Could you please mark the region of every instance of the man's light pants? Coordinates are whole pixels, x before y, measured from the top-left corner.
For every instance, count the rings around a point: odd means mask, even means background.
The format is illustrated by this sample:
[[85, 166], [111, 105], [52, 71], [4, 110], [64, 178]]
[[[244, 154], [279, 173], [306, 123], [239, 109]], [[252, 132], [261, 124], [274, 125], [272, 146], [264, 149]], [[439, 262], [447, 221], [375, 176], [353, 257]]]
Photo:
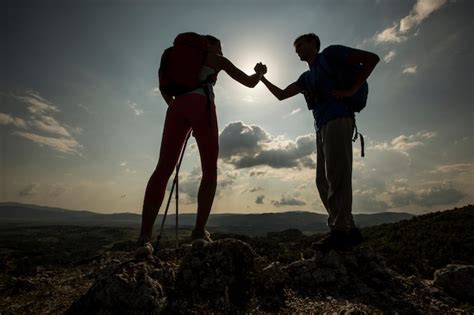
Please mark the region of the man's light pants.
[[317, 133], [316, 139], [317, 155], [316, 184], [322, 201], [328, 213], [328, 225], [331, 230], [338, 230], [347, 231], [354, 226], [352, 212], [352, 139], [355, 123], [354, 119], [346, 117], [333, 120], [324, 125]]

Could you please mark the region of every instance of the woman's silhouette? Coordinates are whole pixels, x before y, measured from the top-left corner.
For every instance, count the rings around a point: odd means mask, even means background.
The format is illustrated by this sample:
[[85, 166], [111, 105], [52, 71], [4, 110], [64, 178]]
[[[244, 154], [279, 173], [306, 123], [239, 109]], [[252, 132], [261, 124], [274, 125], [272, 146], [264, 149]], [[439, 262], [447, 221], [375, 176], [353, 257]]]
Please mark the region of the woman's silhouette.
[[255, 68], [256, 73], [249, 76], [239, 69], [230, 61], [222, 55], [221, 43], [218, 39], [210, 35], [205, 35], [208, 45], [207, 54], [199, 75], [200, 82], [208, 82], [208, 78], [213, 77], [214, 81], [192, 91], [174, 98], [162, 91], [162, 96], [168, 105], [162, 139], [159, 160], [156, 168], [149, 179], [145, 193], [139, 244], [136, 255], [141, 257], [151, 255], [153, 251], [151, 240], [153, 225], [164, 197], [166, 186], [180, 155], [187, 134], [192, 130], [198, 146], [202, 169], [202, 177], [198, 194], [198, 202], [196, 224], [191, 236], [193, 243], [200, 242], [212, 242], [210, 235], [205, 229], [215, 194], [217, 181], [218, 137], [218, 130], [214, 97], [212, 88], [217, 79], [217, 73], [223, 69], [231, 78], [248, 87], [255, 87], [266, 71], [266, 67], [259, 63]]

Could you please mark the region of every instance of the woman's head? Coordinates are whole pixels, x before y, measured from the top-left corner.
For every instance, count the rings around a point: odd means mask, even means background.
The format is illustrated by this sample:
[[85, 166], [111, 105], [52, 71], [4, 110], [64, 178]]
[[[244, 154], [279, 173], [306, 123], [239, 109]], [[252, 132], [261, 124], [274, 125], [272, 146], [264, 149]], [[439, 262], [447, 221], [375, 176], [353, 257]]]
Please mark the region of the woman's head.
[[213, 53], [222, 55], [222, 49], [220, 40], [215, 37], [211, 35], [205, 35], [206, 40], [207, 38], [208, 44], [208, 50]]

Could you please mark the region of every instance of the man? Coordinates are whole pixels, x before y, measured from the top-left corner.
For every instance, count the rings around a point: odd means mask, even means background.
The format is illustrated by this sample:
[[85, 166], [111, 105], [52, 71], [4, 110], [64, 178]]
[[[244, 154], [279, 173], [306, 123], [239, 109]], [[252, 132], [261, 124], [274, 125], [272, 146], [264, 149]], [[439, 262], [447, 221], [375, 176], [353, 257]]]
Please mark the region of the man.
[[[261, 80], [273, 95], [282, 100], [292, 97], [303, 92], [315, 119], [317, 156], [316, 184], [322, 201], [328, 213], [328, 224], [330, 231], [323, 239], [313, 244], [313, 249], [327, 251], [331, 249], [340, 250], [348, 249], [362, 242], [362, 237], [359, 230], [355, 227], [352, 215], [352, 137], [355, 125], [355, 115], [348, 102], [349, 98], [359, 91], [374, 68], [379, 61], [379, 57], [373, 53], [339, 45], [329, 46], [320, 53], [320, 41], [317, 35], [310, 33], [298, 37], [294, 42], [295, 50], [300, 59], [308, 64], [309, 70], [301, 75], [299, 79], [282, 90], [270, 82], [263, 76]], [[346, 89], [337, 89], [337, 83], [334, 75], [327, 74], [337, 68], [346, 67], [358, 68], [350, 86]]]

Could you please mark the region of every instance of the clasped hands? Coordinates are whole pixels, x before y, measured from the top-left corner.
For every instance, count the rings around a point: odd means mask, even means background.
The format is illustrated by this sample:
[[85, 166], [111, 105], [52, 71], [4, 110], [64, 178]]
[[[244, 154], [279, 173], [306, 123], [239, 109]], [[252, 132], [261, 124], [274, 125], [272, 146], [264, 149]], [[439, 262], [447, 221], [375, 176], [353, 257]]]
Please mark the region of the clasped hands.
[[260, 74], [260, 77], [267, 73], [267, 69], [266, 65], [265, 65], [260, 62], [255, 65], [254, 70], [259, 76]]

